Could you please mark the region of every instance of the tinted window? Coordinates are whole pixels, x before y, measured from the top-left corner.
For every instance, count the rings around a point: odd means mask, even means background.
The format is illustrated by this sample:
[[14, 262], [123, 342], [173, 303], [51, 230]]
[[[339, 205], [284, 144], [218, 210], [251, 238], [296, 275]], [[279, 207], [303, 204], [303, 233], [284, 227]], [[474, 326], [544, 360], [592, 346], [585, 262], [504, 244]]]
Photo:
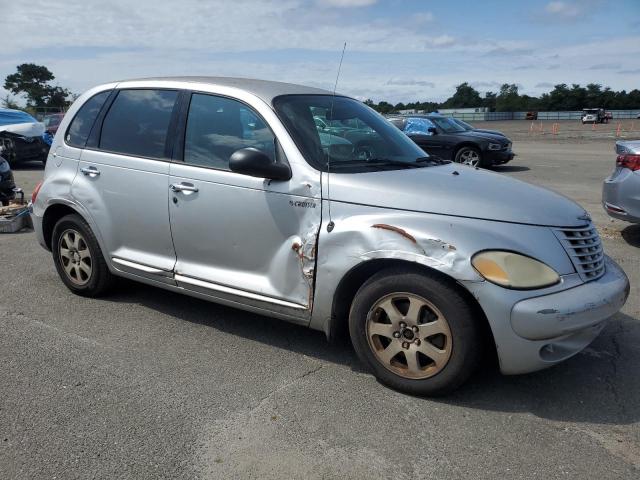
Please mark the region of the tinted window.
[[81, 148], [85, 146], [92, 127], [104, 103], [111, 92], [106, 91], [97, 94], [85, 102], [79, 110], [67, 130], [66, 141], [69, 145]]
[[243, 103], [227, 98], [203, 94], [193, 94], [191, 98], [185, 137], [184, 161], [190, 164], [219, 169], [229, 169], [229, 158], [237, 150], [249, 147], [253, 147], [263, 151], [275, 162], [275, 140], [274, 136], [263, 120], [252, 110]]
[[156, 158], [165, 158], [165, 145], [170, 121], [178, 93], [174, 91], [138, 89], [138, 90], [121, 90], [110, 108], [103, 123], [99, 147], [104, 150], [137, 156]]

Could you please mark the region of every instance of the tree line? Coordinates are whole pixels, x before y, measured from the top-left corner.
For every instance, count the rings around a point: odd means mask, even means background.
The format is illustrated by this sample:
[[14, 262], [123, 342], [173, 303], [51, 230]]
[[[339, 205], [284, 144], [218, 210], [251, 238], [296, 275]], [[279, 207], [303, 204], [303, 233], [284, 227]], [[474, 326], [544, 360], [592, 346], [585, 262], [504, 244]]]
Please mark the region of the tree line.
[[398, 103], [394, 105], [385, 101], [376, 103], [369, 99], [364, 102], [381, 113], [386, 114], [407, 109], [412, 109], [430, 112], [440, 109], [453, 108], [467, 108], [486, 107], [491, 111], [504, 112], [527, 111], [576, 111], [585, 108], [604, 108], [610, 110], [640, 109], [640, 90], [634, 89], [628, 92], [624, 90], [614, 91], [599, 84], [589, 83], [584, 87], [578, 84], [557, 84], [549, 93], [543, 93], [539, 98], [519, 93], [519, 87], [515, 84], [503, 84], [497, 92], [487, 91], [483, 98], [479, 92], [468, 83], [468, 81], [456, 86], [456, 92], [444, 102], [422, 102]]
[[[628, 92], [624, 90], [614, 91], [599, 84], [589, 83], [584, 87], [578, 84], [558, 84], [549, 92], [537, 97], [519, 93], [519, 87], [515, 84], [503, 84], [497, 92], [488, 91], [483, 96], [472, 86], [467, 81], [456, 86], [454, 94], [443, 102], [414, 102], [393, 104], [383, 101], [376, 103], [369, 99], [363, 102], [385, 115], [399, 110], [412, 109], [431, 112], [439, 109], [452, 108], [468, 108], [485, 107], [492, 111], [502, 112], [525, 111], [574, 111], [586, 108], [602, 108], [613, 110], [640, 109], [640, 90], [634, 89]], [[23, 96], [28, 110], [49, 109], [65, 110], [76, 97], [67, 89], [50, 83], [56, 78], [47, 67], [30, 63], [18, 65], [16, 72], [7, 76], [4, 83], [4, 88], [13, 94]], [[8, 95], [0, 103], [7, 108], [19, 108], [15, 98]]]

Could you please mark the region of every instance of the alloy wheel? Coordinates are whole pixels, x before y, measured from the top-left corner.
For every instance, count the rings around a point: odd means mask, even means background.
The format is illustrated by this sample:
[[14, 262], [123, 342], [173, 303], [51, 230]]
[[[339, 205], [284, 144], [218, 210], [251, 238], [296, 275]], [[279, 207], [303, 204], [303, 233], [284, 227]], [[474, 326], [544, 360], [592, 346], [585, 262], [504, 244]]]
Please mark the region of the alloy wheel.
[[367, 316], [366, 332], [369, 345], [376, 358], [385, 368], [402, 377], [410, 379], [424, 379], [434, 376], [446, 366], [451, 356], [452, 348], [452, 337], [448, 322], [442, 313], [432, 303], [420, 296], [409, 293], [393, 293], [378, 300], [370, 310]]
[[91, 253], [87, 244], [83, 236], [77, 230], [71, 229], [66, 229], [60, 237], [58, 248], [58, 252], [63, 270], [70, 281], [77, 286], [83, 286], [87, 284], [91, 278], [92, 268], [92, 262]]
[[461, 152], [459, 159], [462, 164], [470, 166], [475, 167], [479, 166], [480, 161], [480, 157], [479, 153], [474, 150], [470, 149], [466, 149]]

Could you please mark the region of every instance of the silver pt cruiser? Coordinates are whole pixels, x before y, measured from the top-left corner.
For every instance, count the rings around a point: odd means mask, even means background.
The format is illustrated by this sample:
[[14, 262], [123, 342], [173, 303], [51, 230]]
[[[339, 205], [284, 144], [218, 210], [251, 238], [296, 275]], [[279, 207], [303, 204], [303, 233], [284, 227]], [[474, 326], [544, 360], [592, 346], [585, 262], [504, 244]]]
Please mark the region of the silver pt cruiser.
[[625, 274], [603, 251], [597, 232], [584, 209], [559, 194], [502, 176], [429, 157], [397, 128], [359, 101], [318, 89], [280, 83], [245, 79], [188, 77], [133, 80], [99, 86], [83, 94], [66, 114], [50, 151], [43, 181], [32, 194], [32, 216], [40, 244], [50, 250], [61, 279], [74, 294], [93, 296], [104, 294], [119, 276], [212, 301], [279, 318], [324, 331], [331, 340], [347, 329], [357, 354], [380, 381], [396, 389], [418, 394], [442, 394], [462, 384], [479, 364], [485, 343], [496, 349], [503, 374], [518, 374], [541, 369], [571, 357], [590, 343], [625, 302], [630, 288]]

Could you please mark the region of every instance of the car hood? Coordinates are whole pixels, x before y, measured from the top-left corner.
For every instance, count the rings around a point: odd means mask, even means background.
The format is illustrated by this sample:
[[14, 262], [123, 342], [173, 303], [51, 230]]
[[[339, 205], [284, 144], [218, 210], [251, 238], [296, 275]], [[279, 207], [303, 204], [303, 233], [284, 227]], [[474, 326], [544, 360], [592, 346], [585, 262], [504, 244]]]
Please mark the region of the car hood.
[[45, 129], [43, 124], [38, 122], [33, 123], [22, 123], [16, 124], [0, 125], [0, 132], [6, 131], [7, 132], [24, 137], [39, 137], [44, 133]]
[[506, 135], [499, 131], [490, 130], [482, 129], [476, 129], [472, 131], [483, 134], [488, 134], [496, 136], [505, 137], [506, 137]]
[[561, 227], [582, 226], [590, 220], [584, 209], [571, 200], [558, 193], [499, 174], [456, 164], [447, 164], [439, 166], [349, 174], [331, 173], [330, 184], [331, 200], [385, 208], [525, 224]]
[[467, 137], [476, 140], [481, 139], [479, 140], [495, 141], [499, 143], [503, 143], [506, 138], [503, 134], [497, 133], [491, 133], [488, 131], [471, 130], [457, 133], [456, 135]]

